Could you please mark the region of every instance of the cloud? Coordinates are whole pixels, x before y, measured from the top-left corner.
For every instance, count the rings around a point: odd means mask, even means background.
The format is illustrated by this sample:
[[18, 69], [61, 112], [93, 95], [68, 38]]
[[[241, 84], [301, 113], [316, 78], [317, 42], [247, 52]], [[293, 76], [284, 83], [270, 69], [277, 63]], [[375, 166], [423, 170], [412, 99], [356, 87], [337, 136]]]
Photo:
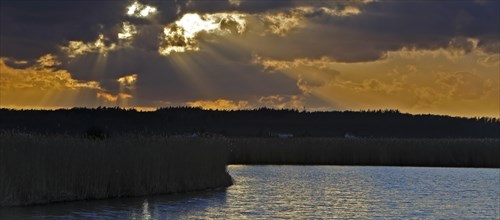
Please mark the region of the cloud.
[[242, 1], [243, 0], [228, 0], [229, 4], [235, 6], [240, 6], [240, 5]]
[[58, 70], [51, 68], [57, 62], [52, 55], [48, 54], [41, 57], [36, 65], [23, 69], [17, 69], [6, 65], [4, 58], [0, 59], [0, 63], [2, 74], [2, 92], [11, 89], [34, 88], [42, 90], [49, 90], [53, 89], [58, 90], [72, 90], [80, 88], [101, 89], [98, 82], [94, 81], [81, 81], [75, 80], [71, 77], [70, 73], [64, 70]]
[[133, 74], [129, 75], [123, 76], [117, 79], [117, 82], [121, 85], [119, 86], [125, 88], [130, 89], [135, 89], [135, 85], [137, 80], [138, 75], [136, 74]]
[[98, 92], [97, 94], [97, 98], [101, 98], [102, 99], [106, 102], [111, 104], [115, 106], [119, 106], [121, 105], [117, 102], [128, 99], [133, 98], [133, 96], [129, 94], [123, 93], [119, 93], [116, 95], [104, 92]]
[[137, 28], [132, 24], [128, 22], [123, 22], [122, 25], [121, 32], [118, 33], [118, 39], [127, 40], [132, 40], [135, 34], [136, 35], [138, 33]]
[[312, 60], [305, 58], [299, 59], [295, 59], [292, 61], [275, 60], [263, 58], [255, 54], [253, 58], [253, 63], [260, 64], [267, 71], [273, 72], [277, 71], [283, 73], [292, 78], [297, 80], [296, 84], [303, 94], [308, 95], [312, 94], [314, 89], [322, 87], [331, 83], [339, 73], [338, 71], [327, 67], [327, 64], [333, 61], [326, 57], [324, 57], [318, 60]]
[[1, 56], [27, 60], [36, 59], [41, 56], [47, 54], [55, 54], [58, 50], [59, 46], [69, 41], [78, 41], [89, 42], [95, 39], [98, 34], [108, 28], [120, 23], [123, 18], [125, 6], [129, 3], [126, 1], [89, 1], [78, 0], [74, 1], [53, 1], [49, 2], [43, 1], [29, 2], [28, 5], [26, 1], [2, 1], [2, 10], [0, 22], [1, 31], [0, 52]]
[[22, 69], [18, 69], [7, 65], [4, 58], [0, 58], [0, 67], [2, 79], [0, 85], [0, 105], [3, 107], [16, 107], [29, 106], [48, 107], [52, 106], [63, 107], [70, 107], [80, 105], [96, 106], [96, 94], [103, 90], [100, 86], [99, 82], [93, 81], [85, 81], [73, 79], [70, 73], [65, 70], [57, 70], [51, 67], [56, 62], [51, 54], [42, 57], [37, 64]]
[[[498, 2], [490, 1], [482, 5], [467, 1], [461, 1], [453, 4], [443, 1], [430, 4], [426, 1], [420, 2], [380, 1], [358, 6], [360, 13], [354, 13], [350, 16], [327, 16], [319, 8], [303, 7], [301, 11], [312, 11], [309, 16], [288, 16], [274, 32], [286, 36], [268, 43], [261, 38], [255, 37], [256, 45], [252, 50], [263, 56], [279, 59], [292, 59], [300, 57], [312, 58], [316, 59], [325, 56], [341, 62], [363, 62], [383, 59], [385, 54], [389, 51], [396, 51], [402, 48], [415, 48], [419, 50], [434, 50], [440, 48], [471, 46], [465, 39], [475, 38], [478, 42], [477, 47], [489, 53], [498, 53], [499, 35], [496, 30], [499, 24], [499, 14], [491, 9], [500, 7]], [[467, 22], [461, 21], [462, 17], [470, 17]], [[337, 11], [341, 12], [342, 8], [332, 8]], [[445, 15], [440, 11], [446, 11]], [[345, 5], [344, 10], [349, 7]], [[454, 41], [450, 46], [450, 41]]]
[[[484, 97], [488, 93], [494, 91], [495, 83], [490, 79], [485, 79], [480, 75], [476, 73], [467, 72], [463, 71], [457, 72], [438, 72], [436, 78], [436, 83], [441, 85], [441, 88], [447, 90], [447, 97], [454, 99], [465, 100], [473, 100], [478, 99]], [[496, 84], [497, 88], [498, 88], [498, 82]]]
[[[326, 107], [325, 103], [313, 98], [300, 95], [271, 95], [258, 97], [256, 99], [244, 100], [217, 99], [213, 100], [198, 100], [189, 102], [181, 103], [176, 104], [179, 105], [184, 105], [194, 107], [200, 107], [204, 109], [223, 110], [235, 110], [254, 109], [264, 107], [278, 109], [296, 109], [301, 110], [305, 108], [312, 111], [330, 109], [331, 111], [332, 105]], [[172, 103], [168, 103], [168, 105], [172, 105]]]
[[105, 55], [109, 52], [107, 51], [113, 50], [116, 48], [116, 44], [107, 42], [103, 34], [99, 34], [98, 38], [95, 42], [85, 43], [81, 41], [70, 41], [67, 46], [62, 46], [61, 49], [69, 58], [73, 58], [77, 56], [83, 55], [89, 53], [97, 53]]
[[265, 107], [277, 109], [302, 109], [306, 106], [305, 102], [304, 97], [299, 95], [291, 95], [287, 96], [279, 95], [272, 95], [270, 96], [264, 96], [259, 98], [258, 102]]
[[312, 20], [319, 17], [332, 17], [330, 16], [338, 17], [351, 16], [360, 14], [361, 10], [357, 6], [346, 5], [342, 7], [332, 5], [327, 7], [325, 6], [301, 6], [282, 11], [275, 11], [267, 12], [260, 14], [253, 14], [262, 20], [264, 24], [268, 28], [268, 32], [284, 37], [291, 31], [306, 27], [307, 25], [311, 25], [311, 21], [306, 20]]
[[131, 94], [126, 92], [135, 90], [134, 86], [137, 79], [137, 74], [133, 74], [121, 77], [116, 80], [120, 85], [124, 91], [117, 92], [109, 91], [101, 86], [101, 82], [74, 79], [71, 73], [64, 69], [58, 69], [54, 68], [60, 63], [57, 58], [50, 53], [39, 58], [36, 64], [22, 68], [13, 67], [7, 64], [5, 58], [0, 58], [0, 73], [2, 77], [0, 85], [0, 106], [11, 108], [64, 108], [78, 106], [87, 106], [94, 107], [103, 105], [108, 106], [120, 106], [127, 107], [130, 100], [135, 97]]
[[150, 5], [146, 5], [142, 4], [137, 1], [136, 1], [127, 7], [127, 13], [125, 13], [129, 16], [141, 18], [145, 18], [154, 14], [157, 12], [157, 8], [154, 7]]
[[[388, 52], [385, 59], [376, 61], [352, 63], [339, 62], [327, 57], [316, 59], [273, 60], [255, 55], [254, 62], [259, 65], [270, 74], [282, 74], [296, 80], [297, 86], [302, 92], [301, 98], [306, 101], [311, 98], [317, 98], [340, 109], [396, 109], [416, 113], [430, 113], [474, 116], [483, 115], [498, 117], [498, 94], [500, 86], [498, 77], [498, 65], [482, 65], [481, 60], [486, 54], [481, 48], [472, 46], [467, 53], [463, 52], [457, 52], [456, 48], [430, 50], [406, 49]], [[269, 100], [281, 100], [276, 98]]]
[[192, 107], [200, 107], [204, 109], [219, 110], [232, 110], [249, 109], [249, 105], [248, 101], [241, 100], [237, 101], [235, 101], [224, 99], [218, 99], [216, 100], [199, 100], [191, 102], [187, 102], [186, 105]]
[[[479, 39], [479, 46], [489, 53], [497, 52], [499, 47], [499, 34], [495, 31], [499, 24], [499, 14], [493, 9], [500, 7], [500, 3], [496, 1], [487, 1], [480, 4], [473, 1], [463, 1], [451, 3], [444, 1], [437, 2], [361, 1], [283, 1], [242, 1], [237, 8], [239, 14], [247, 14], [252, 21], [259, 20], [267, 24], [269, 32], [283, 36], [292, 30], [294, 34], [277, 42], [265, 43], [268, 39], [255, 37], [254, 43], [263, 42], [264, 48], [256, 47], [254, 52], [278, 59], [288, 59], [300, 57], [318, 58], [324, 56], [328, 56], [340, 61], [354, 62], [381, 59], [385, 52], [404, 48], [433, 49], [446, 46], [450, 40], [456, 37], [471, 37]], [[234, 8], [235, 2], [178, 1], [154, 2], [147, 3], [140, 1], [97, 1], [93, 2], [83, 1], [48, 3], [43, 2], [27, 5], [17, 1], [2, 2], [2, 38], [1, 53], [3, 57], [12, 57], [16, 59], [32, 59], [48, 53], [55, 54], [60, 46], [70, 42], [93, 42], [101, 34], [117, 45], [114, 27], [131, 27], [169, 24], [182, 18], [183, 14], [220, 14]], [[131, 31], [127, 31], [123, 28], [120, 33], [122, 37], [128, 36]], [[180, 18], [176, 13], [178, 6], [182, 6]], [[89, 11], [94, 11], [93, 16], [86, 16]], [[58, 12], [50, 14], [44, 12], [53, 10]], [[172, 47], [181, 42], [172, 41]], [[134, 26], [124, 26], [124, 22]], [[24, 17], [20, 14], [27, 14], [31, 16]]]
[[[57, 57], [51, 54], [47, 54], [41, 57], [37, 60], [37, 64], [41, 67], [52, 67], [61, 65], [61, 63], [57, 58]], [[23, 62], [17, 63], [19, 64], [26, 64], [29, 62], [25, 61]]]
[[[211, 22], [223, 21], [222, 26], [231, 26], [235, 23], [236, 29], [240, 30], [244, 19], [240, 18], [243, 14], [260, 16], [264, 13], [278, 9], [285, 9], [289, 11], [300, 11], [299, 8], [289, 9], [295, 4], [290, 1], [266, 2], [243, 2], [242, 7], [238, 7], [239, 13], [234, 12], [226, 13], [228, 5], [220, 2], [216, 4], [200, 1], [190, 1], [183, 4], [172, 2], [151, 2], [152, 5], [142, 3], [138, 1], [109, 2], [94, 2], [78, 1], [37, 4], [33, 4], [33, 7], [17, 2], [8, 2], [2, 5], [2, 42], [9, 42], [2, 45], [1, 54], [5, 57], [12, 57], [18, 59], [24, 58], [32, 59], [48, 53], [55, 54], [61, 46], [70, 51], [78, 54], [90, 52], [94, 52], [98, 49], [107, 49], [102, 45], [95, 45], [101, 43], [107, 46], [120, 44], [117, 40], [124, 39], [128, 40], [135, 35], [140, 26], [169, 24], [176, 20], [183, 20], [171, 15], [170, 10], [177, 10], [178, 5], [185, 5], [190, 14], [195, 11], [204, 16], [203, 20]], [[103, 11], [92, 16], [86, 16], [87, 11]], [[51, 11], [52, 10], [59, 12], [45, 15], [42, 11]], [[20, 16], [18, 14], [31, 14], [28, 18]], [[323, 6], [320, 10], [335, 10]], [[229, 27], [221, 27], [220, 28], [228, 31]], [[301, 16], [307, 14], [302, 9]], [[265, 14], [272, 17], [272, 12]], [[72, 22], [59, 22], [68, 20]], [[184, 30], [188, 27], [184, 26]]]
[[191, 50], [195, 51], [199, 50], [197, 39], [200, 33], [204, 33], [224, 35], [232, 33], [231, 29], [234, 29], [236, 33], [240, 34], [245, 30], [246, 22], [244, 18], [245, 15], [236, 13], [227, 13], [205, 14], [201, 15], [194, 13], [189, 13], [183, 15], [180, 19], [166, 26], [163, 32], [162, 40], [160, 44], [159, 53], [163, 55], [168, 55], [173, 52], [183, 52]]
[[284, 36], [290, 31], [298, 28], [303, 26], [302, 21], [304, 17], [304, 11], [300, 10], [293, 10], [289, 11], [276, 13], [268, 13], [262, 16], [262, 18], [266, 26], [268, 26], [270, 32], [277, 35]]
[[[22, 1], [2, 1], [0, 55], [4, 66], [8, 67], [10, 72], [16, 71], [22, 79], [1, 83], [5, 86], [20, 85], [26, 86], [9, 92], [30, 88], [32, 93], [53, 83], [64, 86], [53, 86], [75, 96], [67, 99], [81, 100], [82, 105], [123, 104], [146, 107], [202, 102], [238, 107], [240, 101], [247, 101], [249, 106], [271, 105], [276, 106], [313, 106], [317, 109], [336, 108], [399, 108], [411, 111], [440, 111], [459, 112], [457, 105], [466, 105], [468, 110], [476, 108], [466, 103], [474, 103], [486, 110], [476, 110], [490, 116], [495, 109], [495, 93], [498, 89], [499, 42], [499, 1], [485, 1], [432, 2], [424, 1], [296, 1], [290, 0], [274, 1], [78, 1], [59, 1], [26, 3]], [[50, 105], [72, 105], [68, 102], [57, 101]], [[30, 74], [38, 80], [36, 85], [28, 81]], [[92, 81], [99, 87], [84, 87]], [[59, 92], [53, 89], [51, 97]]]

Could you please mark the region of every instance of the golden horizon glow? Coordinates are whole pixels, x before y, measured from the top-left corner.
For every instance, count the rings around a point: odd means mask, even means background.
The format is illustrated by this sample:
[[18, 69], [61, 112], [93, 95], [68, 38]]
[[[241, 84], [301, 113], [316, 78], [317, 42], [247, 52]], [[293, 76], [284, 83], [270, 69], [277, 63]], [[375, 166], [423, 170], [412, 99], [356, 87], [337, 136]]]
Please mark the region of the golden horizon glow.
[[116, 103], [119, 100], [124, 100], [132, 98], [133, 96], [129, 94], [123, 93], [119, 93], [116, 95], [111, 94], [106, 92], [98, 92], [97, 95], [98, 98], [101, 98], [108, 102]]
[[[350, 63], [341, 63], [326, 57], [314, 59], [275, 60], [254, 56], [254, 63], [260, 64], [266, 71], [282, 73], [291, 78], [297, 80], [297, 87], [303, 92], [303, 96], [312, 95], [320, 98], [327, 102], [334, 103], [341, 109], [398, 109], [405, 112], [416, 113], [420, 114], [424, 113], [445, 114], [470, 117], [483, 116], [500, 118], [500, 81], [498, 73], [499, 63], [499, 54], [488, 54], [473, 45], [471, 53], [467, 53], [453, 48], [429, 50], [404, 49], [388, 52], [385, 59], [370, 62]], [[477, 45], [476, 40], [469, 39], [470, 44]]]
[[249, 107], [248, 102], [243, 100], [235, 101], [230, 100], [226, 99], [218, 99], [216, 100], [199, 100], [191, 102], [187, 102], [186, 105], [192, 107], [199, 107], [203, 109], [212, 110], [236, 110], [245, 109]]

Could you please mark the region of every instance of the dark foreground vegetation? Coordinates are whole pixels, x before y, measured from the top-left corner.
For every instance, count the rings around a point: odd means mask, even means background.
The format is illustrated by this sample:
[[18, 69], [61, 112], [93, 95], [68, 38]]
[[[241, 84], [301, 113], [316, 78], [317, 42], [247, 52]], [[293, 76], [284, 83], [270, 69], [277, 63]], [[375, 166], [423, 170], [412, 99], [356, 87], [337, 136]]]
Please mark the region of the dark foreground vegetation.
[[382, 139], [308, 138], [223, 138], [144, 136], [136, 136], [132, 135], [107, 138], [96, 138], [62, 135], [40, 135], [12, 133], [5, 132], [0, 134], [0, 206], [23, 205], [89, 199], [97, 199], [190, 191], [229, 186], [233, 183], [226, 169], [226, 164], [285, 164], [308, 165], [373, 165], [396, 166], [485, 167], [500, 168], [500, 139]]
[[93, 139], [62, 135], [33, 135], [9, 133], [0, 133], [0, 206], [24, 205], [88, 199], [98, 199], [129, 196], [134, 196], [191, 191], [230, 186], [233, 182], [226, 170], [227, 158], [226, 139], [193, 139], [167, 138], [156, 136], [147, 137], [141, 136], [116, 137], [104, 139]]
[[95, 199], [190, 191], [229, 186], [233, 183], [226, 169], [226, 164], [269, 164], [423, 166], [462, 167], [485, 167], [500, 168], [500, 120], [489, 118], [463, 118], [443, 116], [402, 114], [396, 111], [348, 112], [301, 112], [294, 110], [208, 111], [195, 108], [175, 108], [163, 109], [153, 112], [140, 112], [114, 108], [44, 111], [29, 110], [24, 111], [0, 109], [0, 206], [23, 205], [87, 199]]
[[0, 130], [17, 130], [21, 132], [51, 134], [58, 133], [71, 134], [96, 133], [102, 136], [110, 136], [130, 133], [150, 135], [179, 135], [198, 133], [215, 134], [228, 137], [266, 137], [278, 134], [290, 134], [296, 137], [343, 137], [347, 134], [358, 137], [375, 138], [500, 138], [500, 120], [492, 118], [469, 118], [429, 115], [414, 115], [401, 113], [395, 110], [377, 111], [311, 112], [292, 110], [276, 110], [264, 108], [255, 110], [223, 111], [204, 110], [197, 108], [180, 107], [162, 109], [152, 112], [140, 112], [116, 108], [99, 108], [95, 109], [77, 108], [66, 110], [18, 110], [0, 109]]

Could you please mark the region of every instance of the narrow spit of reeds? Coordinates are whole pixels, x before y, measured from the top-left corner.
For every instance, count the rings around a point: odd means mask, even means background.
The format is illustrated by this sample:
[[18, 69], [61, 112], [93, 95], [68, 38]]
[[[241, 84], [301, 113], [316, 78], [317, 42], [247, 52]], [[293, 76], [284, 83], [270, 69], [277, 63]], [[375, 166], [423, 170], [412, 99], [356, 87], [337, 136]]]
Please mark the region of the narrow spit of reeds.
[[421, 139], [357, 138], [350, 139], [340, 138], [291, 138], [287, 139], [273, 138], [241, 138], [232, 140], [230, 164], [286, 164], [309, 165], [371, 165], [394, 166], [428, 166], [451, 167], [489, 167], [500, 168], [500, 139]]
[[227, 160], [227, 140], [223, 138], [193, 138], [183, 137], [139, 136], [131, 135], [101, 139], [94, 139], [74, 136], [56, 135], [31, 135], [11, 133], [0, 133], [0, 206], [38, 204], [65, 201], [133, 196], [190, 191], [230, 186], [233, 182], [226, 170]]

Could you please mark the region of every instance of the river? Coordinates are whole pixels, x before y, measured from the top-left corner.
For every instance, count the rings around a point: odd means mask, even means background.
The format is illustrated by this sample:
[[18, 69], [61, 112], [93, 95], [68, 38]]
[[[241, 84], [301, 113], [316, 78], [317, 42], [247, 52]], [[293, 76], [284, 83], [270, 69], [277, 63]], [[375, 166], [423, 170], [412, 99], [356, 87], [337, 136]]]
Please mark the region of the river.
[[40, 206], [0, 208], [0, 219], [139, 219], [143, 220], [156, 219], [334, 219], [493, 219], [499, 219], [500, 211], [500, 169], [454, 168], [385, 167], [343, 166], [248, 166], [232, 165], [228, 169], [236, 184], [228, 188], [192, 193], [155, 196], [61, 203]]

